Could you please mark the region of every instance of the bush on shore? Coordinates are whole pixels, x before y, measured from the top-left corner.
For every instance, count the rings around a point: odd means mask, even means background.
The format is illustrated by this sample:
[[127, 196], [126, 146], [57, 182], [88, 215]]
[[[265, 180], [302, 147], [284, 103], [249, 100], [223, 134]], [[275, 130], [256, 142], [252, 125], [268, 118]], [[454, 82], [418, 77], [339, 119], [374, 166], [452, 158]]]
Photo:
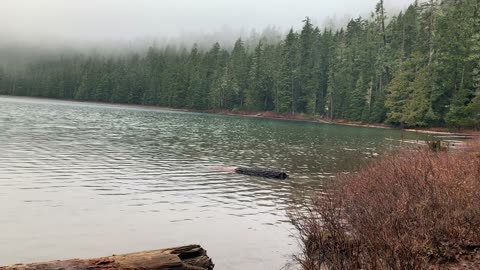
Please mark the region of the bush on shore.
[[457, 263], [472, 249], [478, 248], [480, 243], [480, 141], [472, 141], [462, 151], [444, 152], [433, 152], [425, 149], [395, 153], [380, 160], [375, 161], [359, 172], [351, 175], [341, 175], [329, 192], [317, 196], [303, 208], [290, 211], [290, 218], [297, 231], [302, 250], [295, 258], [304, 270], [326, 269], [433, 269]]

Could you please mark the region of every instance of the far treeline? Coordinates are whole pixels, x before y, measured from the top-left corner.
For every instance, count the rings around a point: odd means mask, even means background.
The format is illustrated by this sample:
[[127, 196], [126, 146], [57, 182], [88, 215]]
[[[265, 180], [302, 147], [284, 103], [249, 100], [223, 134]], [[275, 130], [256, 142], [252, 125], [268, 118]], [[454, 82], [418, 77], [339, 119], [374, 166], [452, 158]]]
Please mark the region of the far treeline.
[[217, 42], [207, 51], [194, 46], [189, 50], [168, 46], [164, 48], [151, 47], [143, 54], [132, 53], [126, 56], [74, 55], [37, 60], [21, 71], [5, 69], [0, 71], [0, 94], [163, 106], [204, 110], [218, 109], [227, 110], [272, 111], [288, 114], [305, 114], [354, 121], [384, 123], [402, 127], [420, 127], [443, 126], [459, 128], [480, 128], [480, 0], [436, 0], [418, 1], [399, 14], [388, 18], [381, 0], [369, 19], [359, 18], [350, 21], [346, 27], [338, 30], [320, 29], [312, 24], [309, 18], [305, 18], [302, 30], [298, 33], [292, 29], [281, 42], [270, 42], [264, 39], [251, 49], [239, 38], [232, 49], [222, 48]]

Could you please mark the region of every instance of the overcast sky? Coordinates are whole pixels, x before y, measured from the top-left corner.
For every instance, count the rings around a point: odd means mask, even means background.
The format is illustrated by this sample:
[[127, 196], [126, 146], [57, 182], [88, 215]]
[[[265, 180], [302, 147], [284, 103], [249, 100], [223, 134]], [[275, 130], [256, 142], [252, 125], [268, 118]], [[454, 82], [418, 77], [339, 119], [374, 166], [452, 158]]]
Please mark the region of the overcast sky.
[[[32, 41], [54, 39], [72, 42], [87, 41], [101, 42], [108, 40], [132, 40], [141, 38], [168, 37], [176, 37], [184, 35], [223, 32], [240, 32], [249, 33], [252, 29], [261, 30], [273, 25], [284, 32], [292, 26], [298, 28], [305, 16], [309, 16], [316, 24], [324, 24], [328, 18], [334, 18], [338, 21], [346, 17], [356, 17], [360, 15], [368, 15], [374, 8], [377, 0], [188, 0], [0, 0], [0, 38], [4, 39]], [[385, 0], [386, 6], [391, 10], [398, 10], [410, 4], [414, 0]]]

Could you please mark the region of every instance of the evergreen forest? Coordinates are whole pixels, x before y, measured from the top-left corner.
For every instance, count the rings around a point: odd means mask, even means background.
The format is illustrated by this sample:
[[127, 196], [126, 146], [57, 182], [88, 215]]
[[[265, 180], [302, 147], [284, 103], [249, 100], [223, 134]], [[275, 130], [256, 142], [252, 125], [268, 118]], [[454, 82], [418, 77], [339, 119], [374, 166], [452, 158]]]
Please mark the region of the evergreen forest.
[[145, 52], [111, 56], [99, 54], [74, 54], [43, 58], [30, 62], [23, 69], [0, 68], [0, 94], [119, 103], [151, 105], [200, 110], [271, 111], [284, 114], [303, 114], [327, 118], [369, 123], [384, 123], [399, 127], [431, 127], [480, 128], [480, 0], [435, 0], [417, 1], [398, 14], [387, 14], [381, 0], [368, 18], [351, 19], [346, 26], [337, 29], [316, 27], [308, 17], [303, 21], [303, 27], [296, 32], [293, 28], [277, 43], [262, 38], [253, 46], [239, 38], [231, 48], [222, 48], [218, 42], [206, 49], [194, 45], [188, 48], [150, 46]]

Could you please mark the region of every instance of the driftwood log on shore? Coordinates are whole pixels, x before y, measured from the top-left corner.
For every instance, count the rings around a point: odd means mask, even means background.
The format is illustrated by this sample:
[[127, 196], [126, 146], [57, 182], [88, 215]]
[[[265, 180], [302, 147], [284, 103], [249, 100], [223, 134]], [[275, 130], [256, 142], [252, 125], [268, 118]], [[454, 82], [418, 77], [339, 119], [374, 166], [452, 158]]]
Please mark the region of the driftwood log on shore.
[[214, 268], [212, 261], [207, 255], [205, 250], [200, 245], [191, 245], [175, 248], [149, 251], [120, 255], [114, 255], [106, 257], [91, 259], [76, 259], [60, 261], [51, 261], [42, 263], [22, 264], [0, 267], [0, 270], [92, 270], [114, 269], [125, 270], [210, 270]]
[[235, 172], [241, 174], [253, 176], [257, 176], [262, 177], [276, 179], [286, 179], [289, 177], [288, 176], [285, 172], [269, 170], [255, 168], [251, 168], [239, 167], [235, 169]]

